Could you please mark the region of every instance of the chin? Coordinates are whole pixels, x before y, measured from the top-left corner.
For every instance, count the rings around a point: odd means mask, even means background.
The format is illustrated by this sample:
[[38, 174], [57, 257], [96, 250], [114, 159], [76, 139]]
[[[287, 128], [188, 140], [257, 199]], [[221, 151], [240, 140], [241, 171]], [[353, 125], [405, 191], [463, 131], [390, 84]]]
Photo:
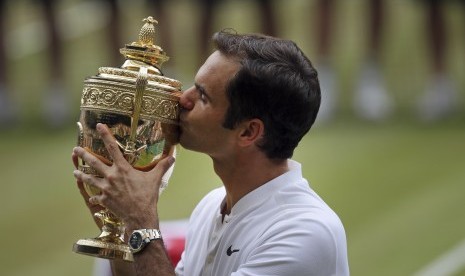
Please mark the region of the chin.
[[179, 143], [182, 147], [186, 149], [190, 149], [189, 143], [187, 143], [185, 138], [184, 138], [185, 136], [181, 134], [180, 136]]
[[181, 133], [179, 141], [179, 144], [185, 149], [194, 151], [198, 151], [198, 147], [196, 147], [194, 140], [188, 137], [184, 134]]

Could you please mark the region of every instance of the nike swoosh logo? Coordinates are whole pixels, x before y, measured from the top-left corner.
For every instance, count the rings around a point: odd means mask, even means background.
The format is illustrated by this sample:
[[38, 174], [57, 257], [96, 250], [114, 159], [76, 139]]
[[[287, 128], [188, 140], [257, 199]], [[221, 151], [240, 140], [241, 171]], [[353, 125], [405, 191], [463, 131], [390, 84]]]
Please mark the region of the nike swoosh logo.
[[236, 249], [232, 250], [232, 244], [227, 250], [227, 252], [226, 252], [228, 256], [231, 256], [233, 253], [238, 252], [239, 252], [239, 249]]

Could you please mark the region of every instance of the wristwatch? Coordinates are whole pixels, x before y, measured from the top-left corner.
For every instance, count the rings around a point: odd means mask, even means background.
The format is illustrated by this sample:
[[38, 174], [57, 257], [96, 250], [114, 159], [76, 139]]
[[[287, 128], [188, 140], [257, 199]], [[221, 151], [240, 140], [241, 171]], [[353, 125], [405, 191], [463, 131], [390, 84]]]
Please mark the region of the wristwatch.
[[141, 229], [137, 230], [134, 230], [131, 235], [129, 239], [128, 244], [132, 253], [137, 253], [144, 249], [146, 245], [152, 241], [158, 239], [162, 239], [161, 232], [157, 229]]

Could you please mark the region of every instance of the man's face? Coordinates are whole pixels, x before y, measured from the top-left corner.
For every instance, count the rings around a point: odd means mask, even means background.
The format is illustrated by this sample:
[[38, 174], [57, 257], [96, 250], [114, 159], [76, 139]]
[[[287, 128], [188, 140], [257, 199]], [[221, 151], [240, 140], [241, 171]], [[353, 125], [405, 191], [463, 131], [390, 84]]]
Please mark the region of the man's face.
[[207, 60], [197, 73], [194, 86], [186, 90], [181, 97], [180, 102], [182, 108], [180, 116], [180, 123], [181, 129], [180, 144], [185, 148], [205, 153], [214, 158], [219, 157], [223, 154], [228, 154], [228, 150], [233, 144], [234, 130], [227, 129], [222, 126], [229, 103], [226, 96], [226, 86], [229, 81], [237, 72], [240, 66], [238, 62], [228, 58], [216, 50]]

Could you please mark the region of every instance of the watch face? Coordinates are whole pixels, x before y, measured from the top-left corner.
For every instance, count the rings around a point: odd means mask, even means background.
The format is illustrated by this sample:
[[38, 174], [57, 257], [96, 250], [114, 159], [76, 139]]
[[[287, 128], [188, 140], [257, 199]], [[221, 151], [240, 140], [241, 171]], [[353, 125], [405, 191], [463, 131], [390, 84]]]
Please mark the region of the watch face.
[[134, 232], [130, 237], [129, 241], [129, 245], [132, 249], [136, 250], [141, 248], [143, 242], [142, 235], [139, 233], [138, 232]]

